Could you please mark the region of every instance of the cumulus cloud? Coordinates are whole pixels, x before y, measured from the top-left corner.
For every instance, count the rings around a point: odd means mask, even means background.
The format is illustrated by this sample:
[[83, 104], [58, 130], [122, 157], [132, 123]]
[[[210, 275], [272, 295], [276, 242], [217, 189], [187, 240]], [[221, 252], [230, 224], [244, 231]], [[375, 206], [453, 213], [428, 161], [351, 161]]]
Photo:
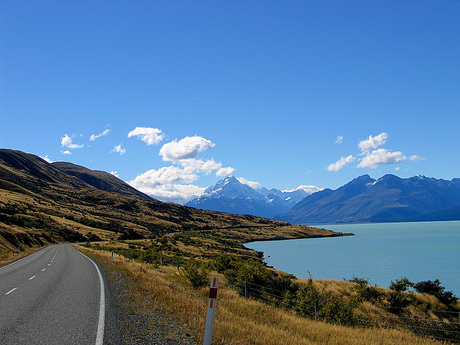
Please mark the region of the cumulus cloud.
[[191, 184], [199, 177], [197, 175], [175, 166], [170, 166], [168, 167], [164, 167], [157, 170], [153, 169], [146, 172], [138, 176], [133, 180], [129, 182], [130, 185], [139, 190], [151, 196], [160, 200], [178, 203], [184, 203], [203, 194], [205, 188], [199, 187]]
[[119, 175], [117, 171], [112, 171], [109, 173], [118, 178], [119, 178]]
[[342, 158], [338, 161], [329, 165], [327, 168], [328, 171], [332, 171], [336, 172], [340, 171], [343, 167], [352, 162], [355, 161], [355, 157], [354, 157], [351, 155], [350, 155], [346, 157], [340, 157]]
[[326, 169], [330, 171], [339, 171], [346, 165], [356, 160], [359, 162], [357, 166], [359, 168], [369, 168], [373, 169], [381, 165], [395, 164], [407, 161], [414, 161], [424, 159], [419, 156], [413, 155], [408, 158], [401, 151], [392, 151], [382, 148], [378, 148], [382, 145], [385, 144], [388, 138], [388, 133], [383, 132], [376, 136], [370, 135], [367, 139], [363, 140], [358, 143], [358, 147], [361, 152], [358, 158], [356, 158], [351, 155], [342, 158], [335, 163], [330, 164]]
[[385, 143], [387, 138], [388, 138], [388, 134], [384, 132], [376, 136], [374, 136], [370, 135], [369, 138], [359, 142], [358, 146], [363, 153], [377, 148]]
[[199, 136], [188, 137], [188, 136], [179, 141], [175, 140], [164, 145], [160, 150], [160, 156], [162, 156], [164, 161], [174, 162], [185, 159], [192, 159], [197, 157], [199, 152], [212, 148], [216, 145], [211, 141]]
[[209, 174], [215, 171], [222, 173], [225, 171], [230, 172], [232, 168], [222, 168], [222, 163], [218, 162], [213, 159], [206, 160], [198, 159], [197, 157], [199, 153], [215, 146], [211, 141], [199, 136], [188, 136], [178, 141], [177, 139], [162, 146], [159, 153], [163, 160], [173, 164], [167, 167], [163, 167], [157, 170], [153, 169], [146, 172], [136, 177], [130, 184], [134, 187], [149, 195], [163, 201], [168, 201], [178, 203], [184, 203], [202, 195], [205, 188], [194, 185], [193, 182], [199, 178], [199, 174]]
[[161, 130], [156, 128], [140, 127], [136, 127], [136, 128], [128, 133], [128, 138], [133, 137], [138, 137], [148, 145], [152, 145], [157, 144], [163, 140], [164, 136], [164, 135]]
[[220, 177], [224, 177], [232, 175], [235, 173], [235, 169], [231, 167], [224, 167], [226, 168], [221, 168], [216, 172], [216, 176]]
[[204, 173], [209, 174], [214, 170], [220, 169], [222, 165], [220, 162], [215, 162], [213, 159], [204, 161], [203, 160], [193, 159], [185, 159], [178, 162], [183, 167], [186, 172], [188, 172], [193, 173], [191, 172]]
[[79, 145], [73, 143], [73, 139], [67, 134], [65, 134], [65, 136], [61, 138], [61, 145], [62, 147], [66, 147], [70, 149], [76, 149], [83, 148], [84, 146], [83, 144]]
[[90, 136], [90, 141], [94, 141], [99, 138], [103, 136], [107, 136], [111, 130], [107, 129], [102, 132], [96, 135], [94, 134]]
[[122, 148], [122, 147], [121, 143], [120, 145], [115, 146], [112, 152], [115, 152], [120, 154], [121, 155], [125, 154], [126, 153], [126, 149]]
[[66, 150], [62, 152], [62, 153], [66, 155], [70, 155], [73, 153], [71, 151], [67, 150]]
[[379, 165], [393, 164], [402, 162], [407, 161], [407, 157], [403, 155], [400, 151], [392, 152], [382, 148], [380, 148], [369, 153], [364, 157], [358, 165], [358, 167], [363, 168], [369, 167], [370, 168], [375, 168]]
[[237, 179], [240, 183], [245, 184], [254, 189], [260, 188], [261, 184], [258, 182], [248, 180], [242, 177], [237, 177]]
[[337, 136], [337, 137], [334, 143], [337, 144], [341, 144], [343, 141], [343, 136]]

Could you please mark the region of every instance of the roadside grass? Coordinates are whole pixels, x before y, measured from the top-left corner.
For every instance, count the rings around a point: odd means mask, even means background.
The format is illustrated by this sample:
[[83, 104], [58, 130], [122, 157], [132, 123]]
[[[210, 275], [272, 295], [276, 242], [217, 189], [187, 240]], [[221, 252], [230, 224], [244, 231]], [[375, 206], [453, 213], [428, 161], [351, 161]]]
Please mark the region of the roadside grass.
[[[246, 299], [231, 288], [223, 275], [213, 272], [212, 275], [220, 278], [215, 321], [213, 335], [213, 344], [270, 345], [284, 344], [288, 345], [333, 344], [346, 344], [361, 345], [377, 344], [381, 345], [408, 344], [422, 345], [449, 344], [416, 336], [408, 331], [396, 329], [348, 327], [335, 325], [298, 316], [295, 312], [278, 308], [250, 298]], [[179, 320], [190, 328], [196, 335], [198, 344], [203, 342], [209, 287], [194, 288], [178, 271], [175, 266], [163, 266], [156, 268], [152, 265], [131, 260], [114, 254], [114, 264], [120, 271], [130, 275], [141, 291], [155, 301], [155, 305], [165, 313], [174, 315]], [[76, 247], [83, 252], [96, 256], [102, 264], [108, 264], [111, 259], [111, 252], [96, 249], [93, 255], [92, 250], [81, 246]], [[349, 282], [315, 282], [318, 286], [326, 284], [328, 289], [354, 294], [349, 288]], [[364, 308], [375, 309], [371, 304], [363, 304]]]
[[20, 251], [20, 254], [16, 251], [14, 252], [10, 250], [6, 251], [1, 251], [0, 254], [0, 267], [2, 267], [21, 259], [38, 251], [46, 247], [47, 246], [42, 246], [44, 247], [28, 247]]

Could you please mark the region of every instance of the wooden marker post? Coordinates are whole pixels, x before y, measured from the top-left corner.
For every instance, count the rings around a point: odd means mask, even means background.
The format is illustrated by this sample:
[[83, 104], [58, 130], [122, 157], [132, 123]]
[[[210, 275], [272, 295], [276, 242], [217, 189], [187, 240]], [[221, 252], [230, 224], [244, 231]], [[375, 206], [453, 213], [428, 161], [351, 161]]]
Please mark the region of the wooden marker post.
[[206, 321], [205, 332], [203, 345], [210, 345], [211, 343], [213, 327], [215, 311], [216, 307], [216, 302], [218, 283], [218, 278], [215, 277], [211, 279], [210, 290], [209, 300], [208, 305]]

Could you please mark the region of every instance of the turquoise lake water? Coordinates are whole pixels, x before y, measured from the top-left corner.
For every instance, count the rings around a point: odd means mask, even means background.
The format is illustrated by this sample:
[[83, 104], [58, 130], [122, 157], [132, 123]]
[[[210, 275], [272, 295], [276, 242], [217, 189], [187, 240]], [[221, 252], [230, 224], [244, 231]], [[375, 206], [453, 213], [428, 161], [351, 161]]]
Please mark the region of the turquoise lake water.
[[299, 278], [308, 278], [310, 273], [313, 279], [351, 279], [355, 277], [368, 279], [370, 284], [389, 287], [390, 282], [405, 276], [410, 280], [414, 282], [439, 279], [447, 291], [453, 291], [456, 296], [460, 298], [460, 221], [439, 222], [387, 223], [332, 225], [323, 225], [319, 227], [341, 232], [354, 232], [355, 236], [344, 237], [255, 242], [247, 243], [246, 247], [264, 252], [265, 260], [267, 264], [283, 271], [293, 274]]

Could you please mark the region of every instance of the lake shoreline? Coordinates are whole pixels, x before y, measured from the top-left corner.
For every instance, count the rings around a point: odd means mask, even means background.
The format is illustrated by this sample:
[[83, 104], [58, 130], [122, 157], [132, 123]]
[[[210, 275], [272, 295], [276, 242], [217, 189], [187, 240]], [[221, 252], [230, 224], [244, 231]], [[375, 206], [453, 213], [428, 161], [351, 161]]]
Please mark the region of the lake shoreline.
[[328, 230], [345, 233], [353, 231], [356, 236], [340, 236], [341, 240], [317, 241], [311, 237], [312, 241], [297, 240], [288, 242], [260, 241], [245, 244], [245, 247], [263, 253], [263, 257], [266, 264], [278, 270], [292, 274], [303, 279], [308, 277], [307, 270], [316, 279], [328, 279], [337, 280], [361, 277], [368, 279], [372, 285], [388, 287], [390, 282], [405, 276], [412, 281], [423, 281], [439, 279], [448, 291], [454, 291], [455, 295], [460, 295], [460, 285], [456, 277], [460, 276], [460, 270], [457, 264], [460, 257], [458, 250], [460, 243], [460, 221], [447, 221], [445, 222], [382, 223], [336, 225], [327, 226]]

